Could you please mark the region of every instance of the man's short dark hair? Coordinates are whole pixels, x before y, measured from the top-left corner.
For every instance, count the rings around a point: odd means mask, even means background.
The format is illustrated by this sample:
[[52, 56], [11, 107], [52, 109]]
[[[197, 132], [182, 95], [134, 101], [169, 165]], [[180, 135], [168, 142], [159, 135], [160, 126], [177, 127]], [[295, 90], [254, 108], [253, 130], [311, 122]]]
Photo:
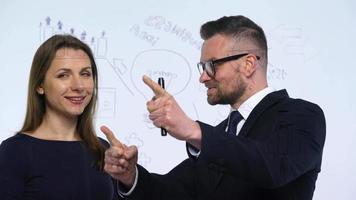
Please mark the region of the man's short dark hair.
[[217, 34], [229, 36], [233, 38], [240, 39], [248, 39], [254, 43], [258, 48], [258, 49], [262, 50], [267, 59], [267, 41], [263, 29], [251, 20], [249, 18], [239, 15], [237, 16], [225, 16], [219, 19], [212, 21], [207, 22], [201, 26], [200, 33], [202, 40], [206, 40]]

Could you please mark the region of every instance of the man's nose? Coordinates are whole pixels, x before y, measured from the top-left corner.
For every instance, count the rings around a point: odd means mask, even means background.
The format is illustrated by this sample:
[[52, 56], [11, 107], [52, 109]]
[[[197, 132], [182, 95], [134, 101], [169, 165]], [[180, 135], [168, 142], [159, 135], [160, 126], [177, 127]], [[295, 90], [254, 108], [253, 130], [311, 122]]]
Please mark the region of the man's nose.
[[203, 83], [211, 79], [211, 77], [207, 74], [208, 73], [204, 70], [201, 74], [199, 78], [199, 82], [202, 83]]

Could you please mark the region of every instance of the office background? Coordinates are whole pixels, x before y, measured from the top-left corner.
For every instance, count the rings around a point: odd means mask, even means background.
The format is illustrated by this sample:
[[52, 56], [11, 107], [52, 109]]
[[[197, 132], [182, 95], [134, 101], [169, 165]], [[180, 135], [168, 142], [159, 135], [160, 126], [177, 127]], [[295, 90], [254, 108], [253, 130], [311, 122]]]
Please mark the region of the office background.
[[223, 0], [219, 1], [205, 0], [177, 1], [152, 0], [110, 1], [50, 1], [44, 0], [34, 1], [0, 0], [0, 92], [0, 142], [15, 133], [21, 127], [25, 113], [28, 77], [32, 59], [37, 48], [46, 39], [56, 33], [73, 34], [88, 44], [94, 52], [99, 70], [99, 104], [96, 119], [96, 126], [99, 136], [103, 137], [98, 128], [104, 124], [112, 128], [119, 139], [128, 144], [136, 144], [139, 150], [139, 163], [154, 172], [165, 173], [186, 157], [185, 144], [170, 137], [162, 137], [159, 130], [152, 125], [147, 116], [146, 102], [153, 94], [141, 81], [142, 74], [147, 74], [153, 78], [164, 77], [166, 81], [166, 88], [177, 100], [190, 117], [216, 125], [227, 116], [229, 106], [209, 106], [206, 101], [206, 90], [198, 81], [199, 75], [196, 64], [199, 60], [202, 41], [199, 36], [200, 25], [207, 21], [216, 19], [224, 15], [245, 15], [263, 27], [267, 36], [269, 47], [268, 81], [270, 85], [276, 89], [286, 88], [292, 97], [302, 98], [319, 104], [325, 112], [327, 123], [327, 136], [324, 151], [322, 170], [318, 178], [314, 199], [318, 200], [333, 199], [354, 199], [356, 195], [355, 187], [356, 179], [356, 90], [355, 85], [356, 63], [355, 59], [356, 33], [356, 2], [349, 0], [331, 1], [319, 0], [284, 1], [280, 0], [260, 1]]

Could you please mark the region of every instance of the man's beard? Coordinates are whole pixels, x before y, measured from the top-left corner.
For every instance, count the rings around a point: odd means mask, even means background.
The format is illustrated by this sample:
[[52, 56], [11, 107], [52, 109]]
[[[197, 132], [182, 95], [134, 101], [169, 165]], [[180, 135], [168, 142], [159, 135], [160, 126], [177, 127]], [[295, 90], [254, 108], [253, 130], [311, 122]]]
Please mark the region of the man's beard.
[[235, 87], [236, 89], [232, 91], [224, 91], [218, 84], [216, 95], [212, 96], [208, 96], [207, 99], [208, 103], [211, 105], [221, 104], [226, 105], [224, 104], [229, 104], [231, 105], [235, 103], [243, 96], [245, 92], [247, 87], [245, 82], [243, 82], [240, 78], [238, 79], [237, 79], [235, 83]]

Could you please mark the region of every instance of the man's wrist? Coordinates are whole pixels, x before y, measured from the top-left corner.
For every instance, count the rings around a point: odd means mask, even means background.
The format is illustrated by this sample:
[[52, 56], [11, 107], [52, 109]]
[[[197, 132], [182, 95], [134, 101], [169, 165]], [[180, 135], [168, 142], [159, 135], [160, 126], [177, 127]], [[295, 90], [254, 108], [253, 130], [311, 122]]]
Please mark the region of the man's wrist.
[[119, 181], [115, 182], [117, 183], [117, 190], [120, 196], [123, 197], [129, 196], [133, 191], [135, 188], [137, 184], [138, 178], [138, 169], [136, 165], [135, 168], [135, 178], [131, 188], [130, 189], [126, 186], [120, 182]]
[[192, 130], [191, 128], [191, 133], [189, 137], [186, 141], [193, 146], [199, 150], [201, 149], [201, 141], [202, 135], [199, 123], [195, 121], [191, 121], [193, 122]]

